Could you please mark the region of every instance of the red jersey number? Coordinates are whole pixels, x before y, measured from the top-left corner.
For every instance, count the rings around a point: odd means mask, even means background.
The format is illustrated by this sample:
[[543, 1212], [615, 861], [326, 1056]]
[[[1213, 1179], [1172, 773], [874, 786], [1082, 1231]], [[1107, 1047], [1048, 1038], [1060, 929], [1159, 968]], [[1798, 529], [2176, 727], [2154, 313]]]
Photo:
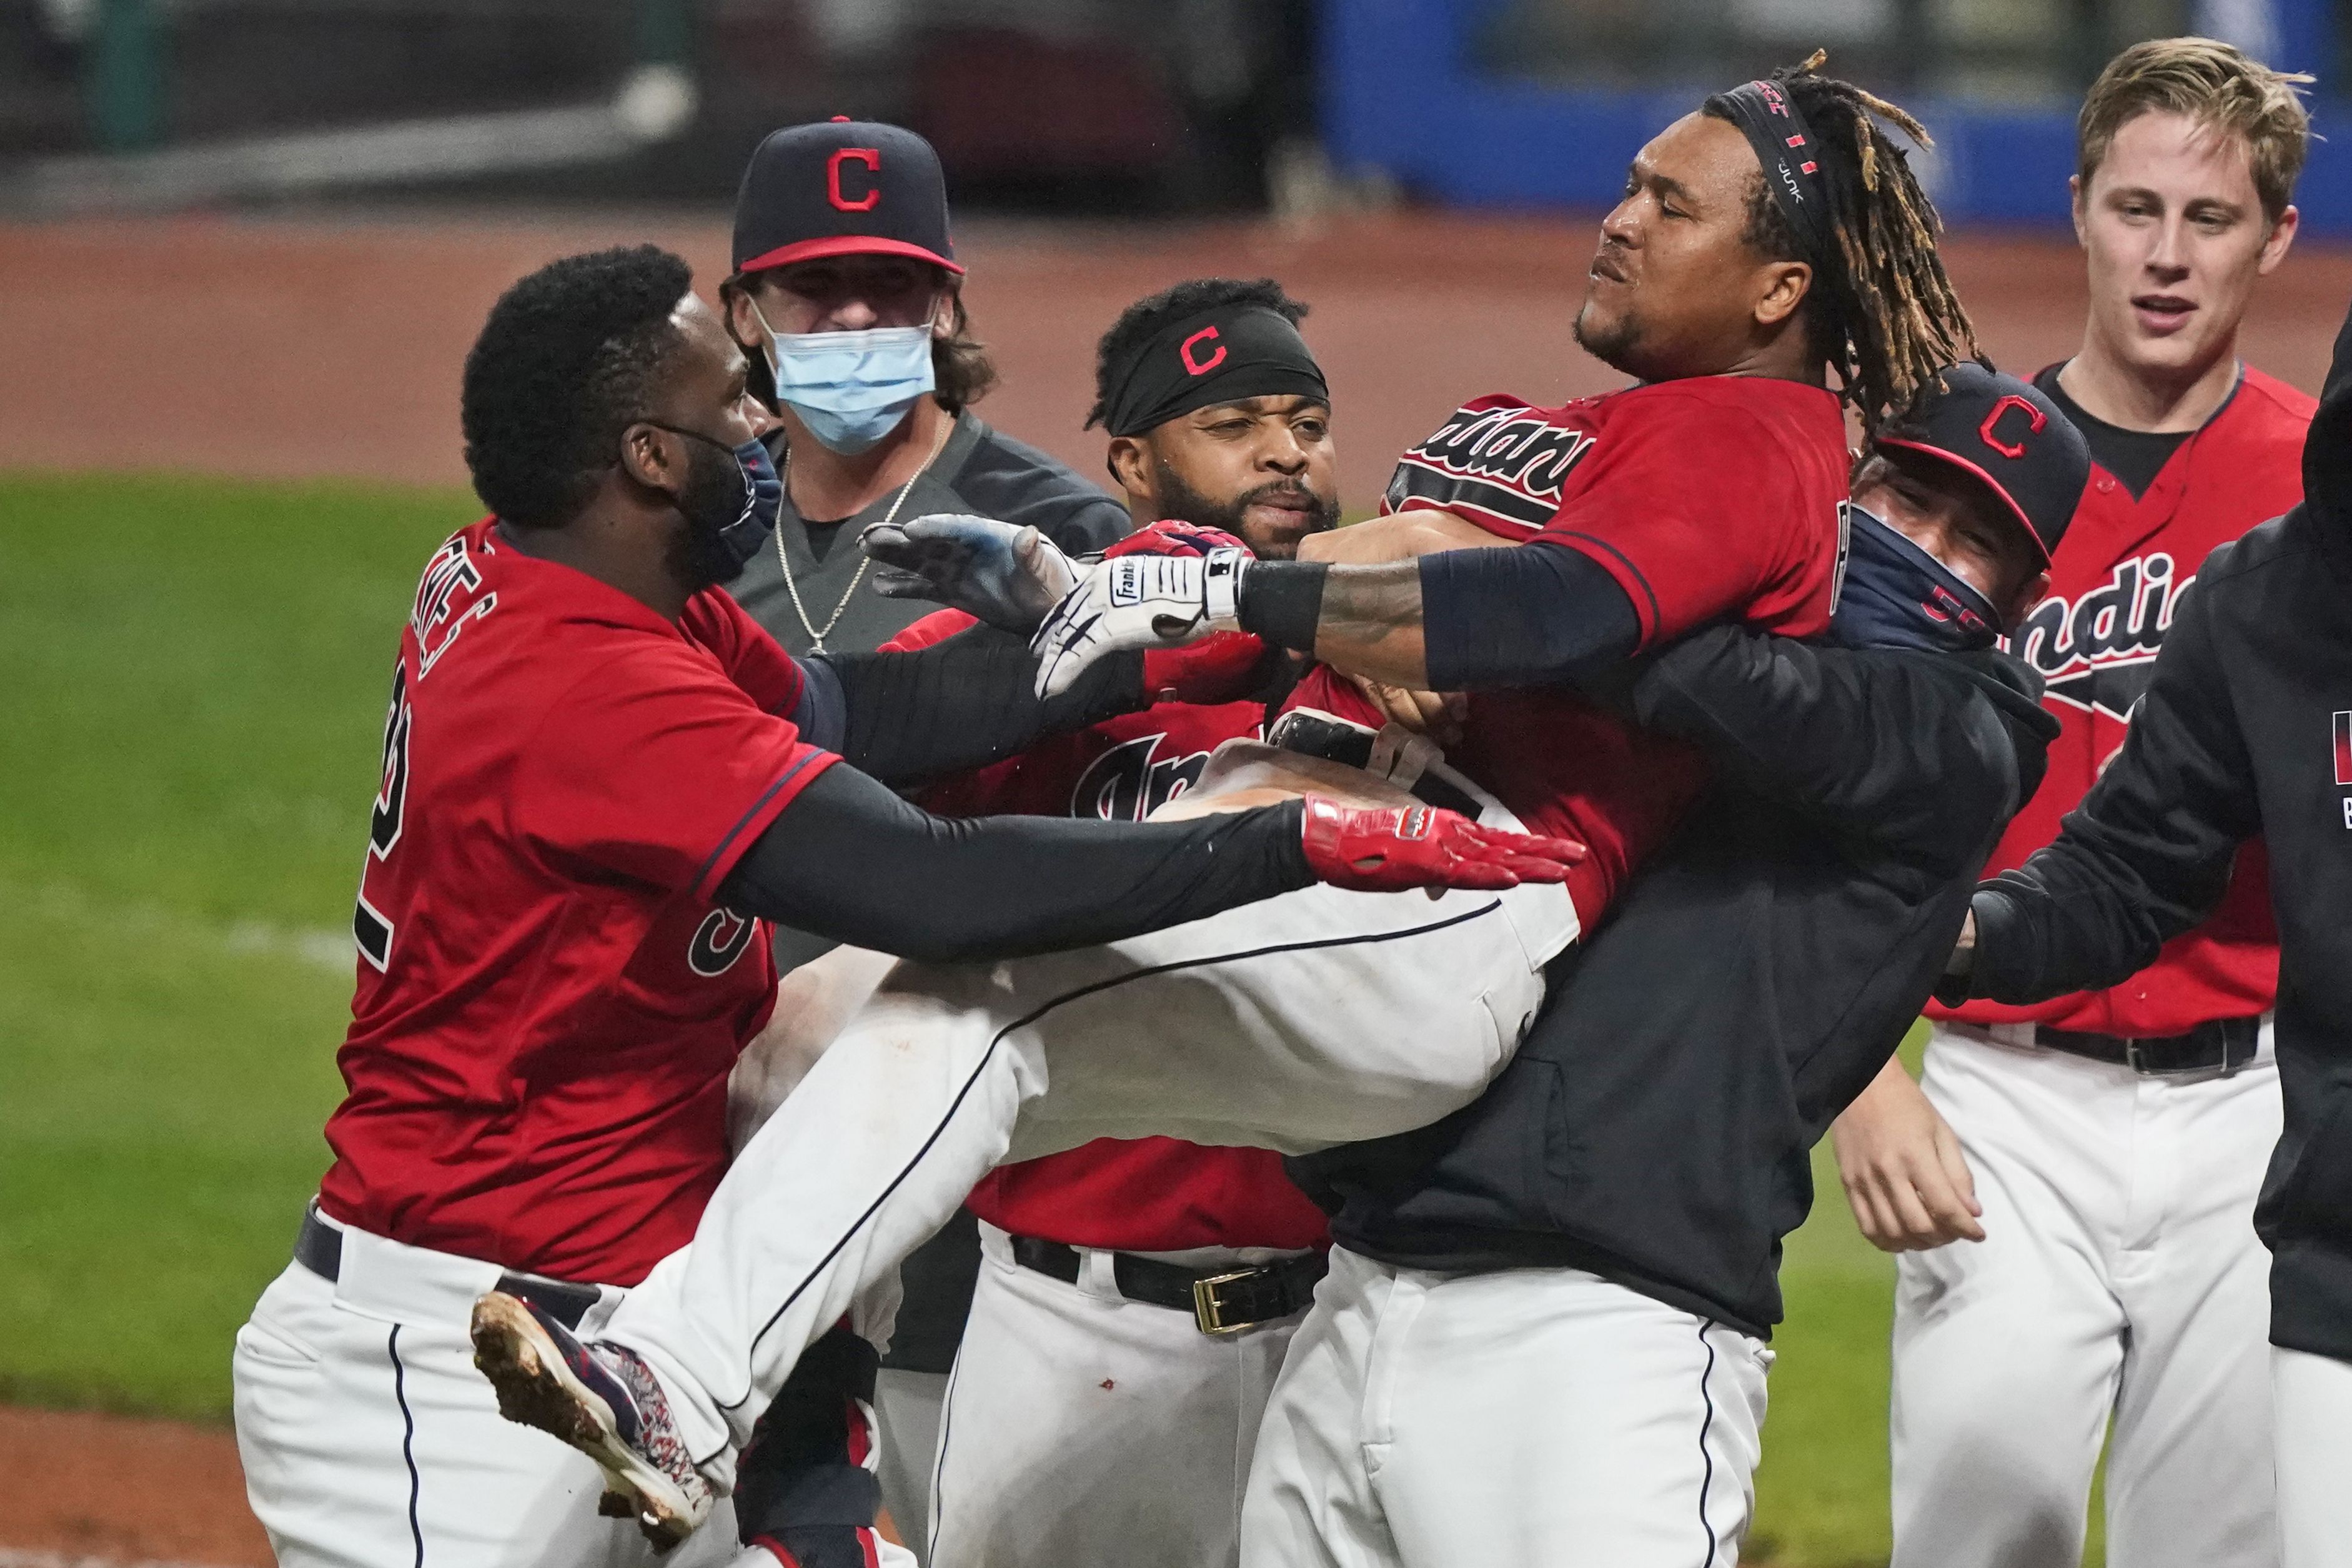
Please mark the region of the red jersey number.
[[381, 785], [372, 807], [369, 839], [354, 914], [354, 933], [359, 951], [380, 973], [387, 970], [395, 930], [394, 921], [370, 901], [367, 892], [368, 874], [376, 862], [386, 859], [400, 837], [409, 773], [408, 747], [414, 715], [408, 700], [406, 659], [397, 662], [384, 730]]

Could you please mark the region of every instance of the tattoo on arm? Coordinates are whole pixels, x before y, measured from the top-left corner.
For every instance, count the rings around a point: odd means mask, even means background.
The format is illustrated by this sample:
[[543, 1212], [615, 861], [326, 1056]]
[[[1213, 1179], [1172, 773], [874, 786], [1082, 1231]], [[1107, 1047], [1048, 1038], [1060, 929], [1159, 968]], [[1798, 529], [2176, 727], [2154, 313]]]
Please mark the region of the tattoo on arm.
[[1315, 647], [1316, 656], [1339, 669], [1415, 689], [1426, 684], [1426, 668], [1419, 560], [1412, 559], [1374, 565], [1332, 565], [1325, 581]]

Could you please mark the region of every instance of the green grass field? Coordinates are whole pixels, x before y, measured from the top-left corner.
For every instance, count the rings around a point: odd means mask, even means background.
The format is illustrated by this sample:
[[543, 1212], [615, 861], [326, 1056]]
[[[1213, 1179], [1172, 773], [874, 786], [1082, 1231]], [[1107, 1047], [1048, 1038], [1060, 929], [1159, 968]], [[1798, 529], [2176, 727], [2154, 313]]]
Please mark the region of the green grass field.
[[[235, 484], [163, 478], [0, 476], [0, 723], [10, 765], [0, 771], [0, 1399], [226, 1419], [230, 1339], [261, 1287], [285, 1262], [302, 1205], [327, 1162], [319, 1129], [339, 1089], [332, 1061], [352, 983], [349, 921], [396, 635], [425, 553], [477, 509], [461, 492]], [[1884, 1562], [1887, 1547], [1884, 1407], [1892, 1267], [1858, 1238], [1825, 1164], [1816, 1218], [1792, 1240], [1751, 1561], [1819, 1568]]]

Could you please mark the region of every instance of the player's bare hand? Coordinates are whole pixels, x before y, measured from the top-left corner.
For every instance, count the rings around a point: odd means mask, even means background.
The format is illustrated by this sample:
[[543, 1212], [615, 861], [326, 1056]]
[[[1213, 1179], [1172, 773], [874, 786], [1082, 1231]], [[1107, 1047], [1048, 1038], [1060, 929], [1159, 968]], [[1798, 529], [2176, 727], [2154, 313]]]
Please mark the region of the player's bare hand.
[[1037, 530], [965, 514], [934, 513], [898, 523], [876, 523], [860, 535], [861, 548], [878, 566], [874, 581], [885, 597], [926, 599], [964, 611], [991, 625], [1021, 635], [1030, 635], [1078, 581], [1078, 567]]
[[1121, 650], [1178, 647], [1237, 626], [1239, 584], [1251, 558], [1244, 549], [1222, 547], [1203, 555], [1134, 554], [1108, 558], [1089, 567], [1032, 637], [1032, 647], [1038, 659], [1036, 695], [1046, 700], [1066, 691], [1097, 660]]
[[1324, 797], [1306, 796], [1303, 848], [1318, 880], [1349, 889], [1383, 891], [1419, 888], [1507, 889], [1524, 882], [1558, 883], [1587, 855], [1586, 846], [1572, 841], [1483, 826], [1454, 812], [1425, 805], [1381, 809], [1346, 808]]
[[1861, 1232], [1874, 1246], [1889, 1252], [1929, 1249], [1958, 1240], [1980, 1241], [1985, 1237], [1971, 1173], [1956, 1135], [1898, 1060], [1893, 1060], [1832, 1126], [1832, 1138], [1845, 1193]]
[[1392, 685], [1365, 676], [1350, 674], [1348, 678], [1389, 721], [1428, 737], [1442, 748], [1453, 746], [1461, 737], [1469, 702], [1465, 693], [1433, 693]]

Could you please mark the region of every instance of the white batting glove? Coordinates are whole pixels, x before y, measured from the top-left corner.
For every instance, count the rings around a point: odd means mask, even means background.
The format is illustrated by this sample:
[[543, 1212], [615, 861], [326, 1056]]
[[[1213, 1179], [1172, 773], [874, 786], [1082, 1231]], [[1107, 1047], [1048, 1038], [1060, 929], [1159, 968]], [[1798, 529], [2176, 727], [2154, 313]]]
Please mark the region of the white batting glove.
[[1217, 631], [1237, 629], [1238, 587], [1251, 557], [1243, 550], [1223, 548], [1202, 556], [1127, 555], [1092, 564], [1038, 628], [1030, 644], [1039, 661], [1035, 690], [1042, 700], [1068, 689], [1096, 660], [1120, 650], [1175, 647], [1197, 641]]

